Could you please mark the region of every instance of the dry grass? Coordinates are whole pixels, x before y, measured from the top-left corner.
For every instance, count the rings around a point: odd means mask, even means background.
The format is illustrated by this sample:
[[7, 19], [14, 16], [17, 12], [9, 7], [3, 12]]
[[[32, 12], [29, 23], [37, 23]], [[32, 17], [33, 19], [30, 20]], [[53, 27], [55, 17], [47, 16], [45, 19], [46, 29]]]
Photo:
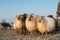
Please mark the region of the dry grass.
[[7, 30], [3, 30], [1, 31], [0, 29], [0, 40], [60, 40], [60, 33], [55, 33], [50, 35], [49, 33], [46, 39], [45, 34], [43, 38], [40, 34], [38, 34], [34, 35], [34, 34], [31, 36], [27, 34], [25, 35], [21, 34], [17, 34], [15, 30], [9, 30], [5, 31]]

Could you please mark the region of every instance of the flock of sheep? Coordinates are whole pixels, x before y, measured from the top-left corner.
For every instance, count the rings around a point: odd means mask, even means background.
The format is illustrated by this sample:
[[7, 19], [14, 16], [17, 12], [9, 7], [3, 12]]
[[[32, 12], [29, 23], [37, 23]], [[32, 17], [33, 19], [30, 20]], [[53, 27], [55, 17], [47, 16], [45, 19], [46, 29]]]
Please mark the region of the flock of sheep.
[[[45, 33], [47, 37], [47, 33], [50, 32], [54, 31], [56, 28], [56, 21], [53, 17], [52, 15], [48, 15], [47, 17], [36, 15], [36, 16], [33, 14], [23, 14], [21, 15], [16, 15], [15, 19], [14, 20], [13, 27], [16, 31], [18, 33], [25, 32], [29, 32], [29, 34], [34, 34], [32, 33], [36, 32], [37, 29], [41, 34], [43, 37], [44, 33]], [[8, 23], [6, 24], [8, 25], [4, 24], [3, 23], [0, 25], [4, 25], [2, 26], [7, 27], [8, 26], [11, 27]]]
[[[31, 34], [34, 33], [35, 30], [37, 30], [41, 33], [42, 37], [45, 32], [47, 36], [48, 31], [49, 32], [53, 32], [51, 31], [55, 30], [56, 26], [54, 25], [56, 25], [56, 21], [54, 19], [52, 15], [48, 15], [46, 18], [43, 16], [36, 15], [36, 16], [35, 18], [34, 14], [24, 14], [22, 15], [17, 15], [14, 21], [13, 28], [14, 26], [14, 30], [15, 28], [17, 32], [21, 32], [23, 28], [29, 30], [27, 31]], [[24, 25], [24, 26], [23, 27], [23, 25]]]

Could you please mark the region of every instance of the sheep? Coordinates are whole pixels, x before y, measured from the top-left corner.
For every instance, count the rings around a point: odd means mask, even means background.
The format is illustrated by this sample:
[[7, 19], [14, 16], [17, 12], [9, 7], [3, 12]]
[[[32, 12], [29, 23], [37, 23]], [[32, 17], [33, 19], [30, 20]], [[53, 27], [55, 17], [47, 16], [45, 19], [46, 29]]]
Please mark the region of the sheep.
[[6, 31], [8, 26], [11, 30], [11, 25], [10, 24], [5, 22], [6, 23], [3, 22], [1, 23], [0, 24], [3, 26], [2, 31], [5, 27]]
[[36, 19], [37, 27], [38, 31], [42, 34], [42, 37], [46, 29], [45, 28], [46, 26], [44, 16], [38, 16], [37, 14]]
[[50, 17], [46, 17], [46, 36], [48, 32], [52, 32], [55, 28], [55, 20], [54, 19]]
[[21, 15], [22, 17], [23, 26], [22, 29], [22, 34], [23, 32], [26, 36], [27, 31], [25, 21], [27, 17], [27, 13], [25, 13]]
[[22, 14], [22, 17], [23, 27], [25, 27], [25, 21], [27, 17], [27, 14], [25, 13], [26, 14]]
[[17, 15], [14, 21], [14, 24], [13, 25], [15, 30], [19, 33], [20, 32], [21, 34], [22, 29], [21, 31], [23, 23], [22, 22], [21, 15]]
[[49, 15], [46, 17], [54, 18], [52, 19], [57, 20], [52, 16], [54, 15]]
[[30, 31], [30, 35], [33, 33], [36, 28], [36, 21], [33, 14], [28, 14], [25, 22], [26, 26], [26, 28], [28, 31], [29, 33]]
[[47, 17], [53, 18], [55, 21], [55, 31], [58, 31], [57, 20], [52, 16], [54, 15], [48, 15]]

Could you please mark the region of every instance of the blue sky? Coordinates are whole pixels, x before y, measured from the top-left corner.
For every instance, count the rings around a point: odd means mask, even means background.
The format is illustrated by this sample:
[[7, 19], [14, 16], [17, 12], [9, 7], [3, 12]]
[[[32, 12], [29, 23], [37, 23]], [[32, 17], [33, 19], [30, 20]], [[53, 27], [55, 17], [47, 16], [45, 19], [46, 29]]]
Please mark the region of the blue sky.
[[17, 14], [29, 13], [27, 14], [32, 13], [40, 15], [47, 16], [48, 14], [52, 14], [55, 18], [56, 14], [57, 7], [59, 0], [0, 0], [0, 21], [4, 19], [9, 22], [12, 22]]

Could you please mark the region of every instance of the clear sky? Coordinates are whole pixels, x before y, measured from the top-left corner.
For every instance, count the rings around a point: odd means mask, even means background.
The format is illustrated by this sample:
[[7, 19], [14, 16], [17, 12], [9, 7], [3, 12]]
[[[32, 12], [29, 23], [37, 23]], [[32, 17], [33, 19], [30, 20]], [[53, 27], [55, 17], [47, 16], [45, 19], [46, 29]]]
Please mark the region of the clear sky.
[[55, 18], [56, 14], [57, 7], [59, 0], [0, 0], [0, 21], [4, 19], [9, 22], [12, 22], [17, 14], [29, 13], [27, 14], [32, 13], [40, 15], [47, 16], [48, 14], [52, 14]]

